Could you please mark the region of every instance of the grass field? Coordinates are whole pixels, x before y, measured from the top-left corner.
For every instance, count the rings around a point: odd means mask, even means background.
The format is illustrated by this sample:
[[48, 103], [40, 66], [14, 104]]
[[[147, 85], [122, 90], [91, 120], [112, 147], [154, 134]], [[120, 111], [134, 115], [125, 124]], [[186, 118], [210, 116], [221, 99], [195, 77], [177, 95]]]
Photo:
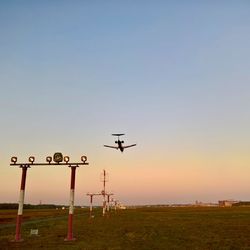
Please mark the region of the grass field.
[[[121, 210], [116, 213], [112, 212], [109, 217], [101, 217], [101, 210], [96, 210], [94, 218], [88, 219], [88, 211], [85, 209], [76, 209], [74, 219], [74, 226], [73, 231], [77, 241], [71, 242], [65, 242], [64, 239], [67, 234], [67, 211], [57, 210], [28, 210], [24, 211], [24, 222], [22, 226], [22, 236], [24, 241], [20, 243], [14, 243], [10, 241], [14, 239], [16, 210], [10, 210], [0, 211], [0, 249], [73, 249], [100, 250], [104, 249], [108, 250], [131, 249], [141, 250], [146, 249], [150, 250], [163, 249], [200, 249], [202, 250], [215, 249], [221, 250], [226, 249], [250, 249], [250, 208], [246, 207], [220, 208], [185, 207], [173, 208], [144, 208]], [[39, 236], [30, 236], [30, 229], [35, 229], [39, 229]]]

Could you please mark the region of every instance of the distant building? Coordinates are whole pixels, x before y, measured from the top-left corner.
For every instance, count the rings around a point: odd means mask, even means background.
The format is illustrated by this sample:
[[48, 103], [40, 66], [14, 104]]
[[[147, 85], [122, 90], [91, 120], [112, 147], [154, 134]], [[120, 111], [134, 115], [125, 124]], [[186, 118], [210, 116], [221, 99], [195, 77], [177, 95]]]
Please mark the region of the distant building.
[[208, 202], [209, 203], [203, 202], [196, 200], [194, 206], [199, 207], [217, 207], [218, 205], [218, 203], [214, 203]]
[[234, 205], [232, 204], [238, 203], [238, 201], [232, 200], [219, 200], [218, 203], [219, 203], [219, 207], [231, 207]]

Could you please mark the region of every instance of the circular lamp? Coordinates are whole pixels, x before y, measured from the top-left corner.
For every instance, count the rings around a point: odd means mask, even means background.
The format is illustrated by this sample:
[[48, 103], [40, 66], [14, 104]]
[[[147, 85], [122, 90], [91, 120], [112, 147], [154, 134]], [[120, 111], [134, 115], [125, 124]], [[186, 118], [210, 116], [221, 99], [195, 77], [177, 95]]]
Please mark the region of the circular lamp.
[[53, 157], [49, 156], [47, 158], [46, 156], [46, 161], [50, 164], [52, 160], [52, 158]]
[[81, 160], [84, 164], [87, 160], [87, 157], [85, 156], [81, 156]]
[[17, 161], [17, 157], [13, 156], [12, 158], [11, 156], [11, 162], [14, 164], [16, 164]]
[[69, 156], [64, 156], [64, 160], [67, 164], [68, 163], [70, 159]]
[[30, 156], [29, 158], [29, 162], [33, 164], [35, 160], [35, 157], [34, 156]]

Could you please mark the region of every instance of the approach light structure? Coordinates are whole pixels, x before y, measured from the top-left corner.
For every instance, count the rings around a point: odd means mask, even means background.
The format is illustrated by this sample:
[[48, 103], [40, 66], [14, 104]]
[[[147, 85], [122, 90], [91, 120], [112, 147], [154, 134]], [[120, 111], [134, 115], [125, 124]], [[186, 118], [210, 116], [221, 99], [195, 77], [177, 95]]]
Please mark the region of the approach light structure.
[[87, 156], [81, 156], [81, 162], [70, 162], [70, 156], [65, 156], [60, 152], [56, 152], [53, 156], [53, 159], [50, 155], [46, 157], [46, 162], [40, 163], [35, 162], [35, 157], [31, 155], [28, 159], [28, 162], [22, 163], [17, 162], [17, 157], [12, 155], [10, 166], [16, 166], [21, 168], [22, 170], [21, 183], [19, 200], [17, 217], [16, 224], [16, 232], [14, 242], [18, 242], [22, 241], [21, 236], [21, 228], [23, 212], [24, 198], [25, 190], [26, 176], [28, 168], [36, 166], [49, 166], [53, 165], [56, 166], [61, 165], [70, 167], [71, 171], [70, 194], [69, 214], [68, 223], [68, 231], [67, 236], [65, 240], [68, 241], [72, 241], [76, 238], [73, 237], [73, 224], [74, 204], [75, 182], [76, 168], [82, 165], [90, 165], [87, 161]]

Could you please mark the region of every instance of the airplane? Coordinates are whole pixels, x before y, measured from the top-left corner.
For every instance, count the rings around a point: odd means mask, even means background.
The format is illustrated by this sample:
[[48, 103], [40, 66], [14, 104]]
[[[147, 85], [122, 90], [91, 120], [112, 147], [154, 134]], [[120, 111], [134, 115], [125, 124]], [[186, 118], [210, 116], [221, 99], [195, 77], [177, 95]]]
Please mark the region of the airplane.
[[112, 136], [117, 136], [118, 138], [119, 139], [114, 142], [119, 145], [115, 146], [104, 145], [104, 147], [107, 147], [115, 149], [119, 150], [118, 149], [122, 152], [123, 152], [125, 148], [127, 148], [131, 147], [136, 146], [136, 144], [128, 145], [129, 146], [125, 146], [121, 145], [125, 142], [124, 141], [120, 141], [119, 136], [122, 136], [126, 134], [112, 134]]

